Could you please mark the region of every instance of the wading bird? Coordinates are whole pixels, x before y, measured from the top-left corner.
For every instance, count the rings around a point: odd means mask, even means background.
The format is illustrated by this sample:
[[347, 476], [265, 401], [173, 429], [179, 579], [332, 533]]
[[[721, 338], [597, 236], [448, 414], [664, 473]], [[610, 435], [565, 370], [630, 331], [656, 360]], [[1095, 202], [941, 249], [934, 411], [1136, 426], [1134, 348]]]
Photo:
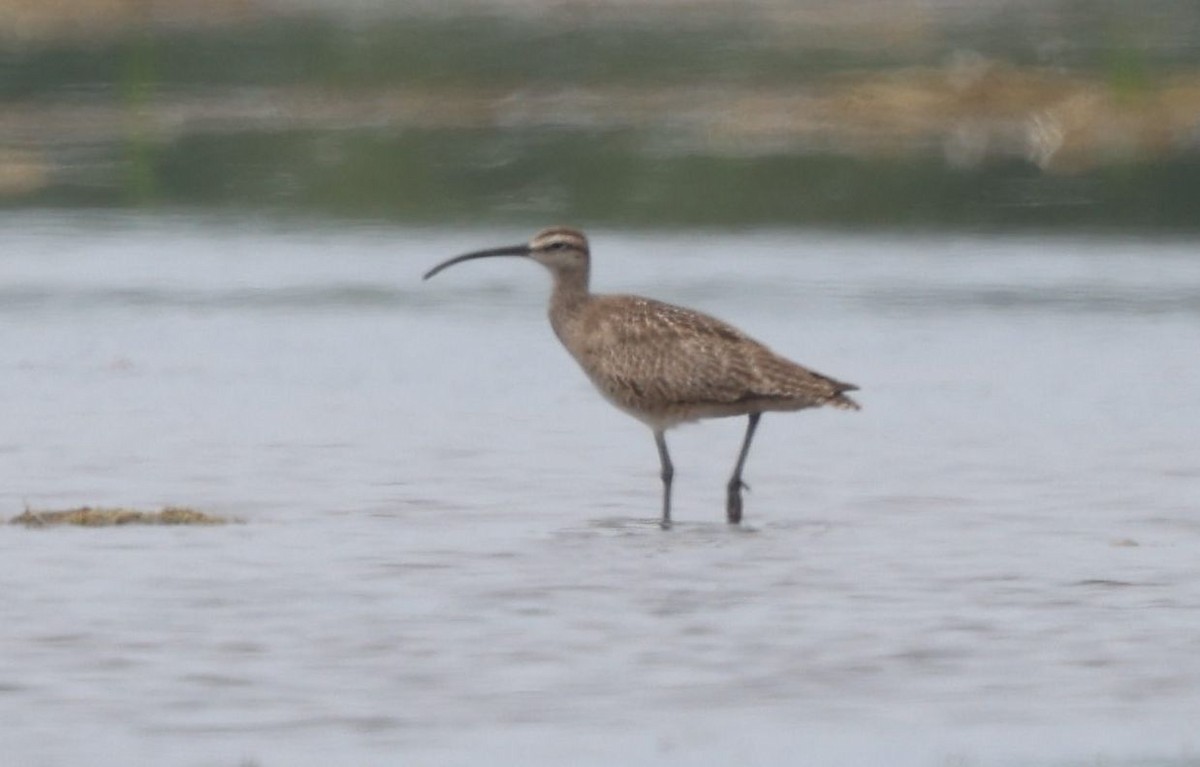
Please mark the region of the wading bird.
[[727, 490], [726, 516], [729, 524], [739, 524], [743, 515], [742, 475], [750, 445], [763, 412], [799, 410], [826, 405], [847, 410], [859, 410], [858, 404], [844, 393], [859, 388], [812, 371], [779, 356], [760, 343], [722, 321], [693, 310], [637, 296], [592, 294], [589, 289], [590, 259], [588, 242], [582, 231], [555, 226], [538, 232], [529, 243], [471, 252], [440, 263], [423, 275], [426, 280], [454, 264], [476, 259], [505, 256], [530, 258], [548, 268], [555, 281], [549, 304], [549, 319], [554, 332], [600, 392], [614, 405], [646, 424], [653, 432], [660, 459], [663, 488], [661, 525], [665, 529], [671, 525], [671, 490], [674, 471], [665, 440], [665, 431], [678, 424], [705, 418], [748, 415], [747, 428]]

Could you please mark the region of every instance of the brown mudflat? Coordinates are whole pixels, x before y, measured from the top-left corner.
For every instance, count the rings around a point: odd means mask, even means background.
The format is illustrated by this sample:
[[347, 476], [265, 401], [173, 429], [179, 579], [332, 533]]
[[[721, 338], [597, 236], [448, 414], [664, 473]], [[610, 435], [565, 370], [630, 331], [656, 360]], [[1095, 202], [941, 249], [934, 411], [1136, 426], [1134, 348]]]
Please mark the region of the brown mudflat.
[[11, 519], [9, 523], [24, 525], [28, 527], [46, 527], [70, 525], [84, 527], [97, 527], [131, 525], [216, 525], [225, 524], [231, 520], [184, 507], [165, 507], [158, 511], [150, 512], [118, 507], [107, 508], [85, 506], [66, 510], [41, 510], [27, 509], [21, 514]]

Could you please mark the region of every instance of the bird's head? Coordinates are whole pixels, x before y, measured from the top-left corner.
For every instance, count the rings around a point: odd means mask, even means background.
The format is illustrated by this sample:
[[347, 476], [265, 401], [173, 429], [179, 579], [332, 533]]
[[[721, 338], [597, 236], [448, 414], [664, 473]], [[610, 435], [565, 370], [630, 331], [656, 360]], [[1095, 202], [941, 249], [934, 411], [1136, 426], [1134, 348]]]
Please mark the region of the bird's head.
[[589, 248], [587, 239], [581, 231], [565, 227], [552, 227], [539, 231], [529, 243], [529, 256], [553, 271], [587, 270], [589, 263]]
[[530, 258], [545, 266], [558, 275], [581, 271], [586, 274], [589, 264], [589, 251], [587, 239], [581, 231], [565, 227], [550, 227], [540, 231], [526, 244], [507, 246], [472, 252], [455, 257], [436, 265], [424, 275], [424, 279], [429, 279], [441, 271], [460, 262], [482, 258], [505, 256], [520, 256]]

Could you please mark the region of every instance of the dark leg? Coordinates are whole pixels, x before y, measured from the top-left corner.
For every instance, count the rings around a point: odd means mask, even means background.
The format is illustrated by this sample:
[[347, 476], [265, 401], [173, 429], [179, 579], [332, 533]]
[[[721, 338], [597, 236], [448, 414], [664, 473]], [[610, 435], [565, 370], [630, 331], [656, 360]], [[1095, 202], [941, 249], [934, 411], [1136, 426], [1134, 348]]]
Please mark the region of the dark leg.
[[752, 439], [762, 413], [751, 413], [744, 439], [733, 474], [727, 486], [727, 520], [729, 524], [737, 524], [741, 523], [743, 509], [741, 492], [743, 488], [748, 488], [742, 480], [742, 473]]
[[663, 430], [655, 430], [654, 435], [659, 454], [661, 466], [661, 477], [663, 484], [663, 495], [662, 516], [660, 526], [665, 530], [671, 527], [671, 488], [674, 470], [669, 455]]

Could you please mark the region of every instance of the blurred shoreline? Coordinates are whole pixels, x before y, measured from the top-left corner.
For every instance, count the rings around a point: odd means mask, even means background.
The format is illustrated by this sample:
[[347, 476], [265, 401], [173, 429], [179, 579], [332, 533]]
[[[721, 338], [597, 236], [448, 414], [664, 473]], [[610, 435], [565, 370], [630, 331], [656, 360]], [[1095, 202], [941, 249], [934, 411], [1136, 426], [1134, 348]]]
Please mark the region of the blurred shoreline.
[[[629, 225], [644, 221], [962, 227], [1016, 226], [1193, 230], [1200, 226], [1190, 209], [1200, 194], [1200, 44], [1176, 40], [1170, 31], [1200, 24], [1200, 12], [1182, 3], [1158, 2], [1143, 10], [1135, 32], [1118, 4], [1099, 3], [1083, 23], [1070, 3], [876, 4], [679, 2], [649, 15], [630, 3], [466, 3], [409, 7], [402, 15], [365, 2], [336, 15], [328, 7], [229, 0], [199, 10], [179, 3], [97, 2], [36, 4], [7, 0], [0, 8], [6, 20], [8, 75], [0, 83], [0, 207], [232, 206], [419, 221], [468, 219], [543, 220], [549, 217]], [[744, 191], [745, 204], [729, 204], [729, 189]], [[86, 19], [96, 21], [90, 37], [79, 34]]]

